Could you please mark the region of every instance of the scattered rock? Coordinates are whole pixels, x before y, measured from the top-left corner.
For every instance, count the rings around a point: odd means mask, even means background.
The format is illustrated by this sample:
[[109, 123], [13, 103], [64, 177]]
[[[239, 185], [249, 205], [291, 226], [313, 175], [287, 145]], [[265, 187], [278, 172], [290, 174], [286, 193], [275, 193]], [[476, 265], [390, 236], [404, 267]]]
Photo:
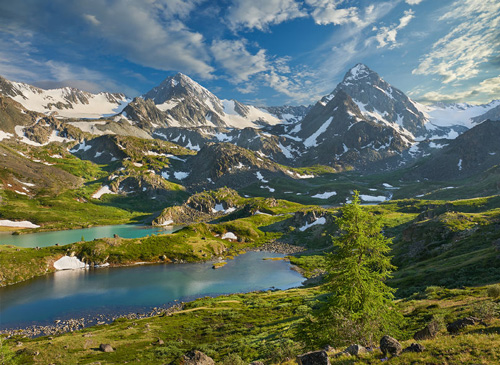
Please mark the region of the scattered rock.
[[475, 325], [481, 322], [481, 320], [475, 317], [465, 317], [461, 319], [459, 319], [447, 325], [447, 331], [453, 334], [457, 333], [462, 329], [470, 325]]
[[336, 356], [333, 357], [337, 358], [343, 356], [350, 356], [348, 357], [353, 356], [350, 353], [345, 350], [343, 351], [342, 351], [334, 355]]
[[164, 345], [164, 341], [162, 339], [158, 338], [157, 341], [153, 342], [153, 345]]
[[215, 365], [215, 363], [213, 359], [200, 351], [195, 350], [187, 353], [181, 357], [181, 361], [179, 362], [183, 365]]
[[434, 338], [439, 331], [439, 326], [437, 322], [433, 321], [428, 324], [421, 330], [416, 332], [413, 337], [414, 339], [418, 341], [430, 339]]
[[418, 343], [412, 343], [411, 345], [405, 348], [402, 352], [402, 353], [411, 352], [417, 352], [415, 353], [423, 352], [425, 349], [426, 348], [422, 345]]
[[380, 348], [385, 357], [388, 353], [392, 356], [398, 356], [402, 351], [402, 347], [400, 343], [395, 339], [392, 336], [384, 335], [380, 341]]
[[109, 344], [103, 344], [101, 343], [99, 347], [99, 350], [103, 352], [114, 352], [114, 351], [113, 347]]
[[329, 345], [328, 345], [324, 347], [324, 351], [329, 352], [335, 352], [336, 350], [335, 348]]
[[351, 355], [356, 356], [367, 353], [368, 351], [369, 350], [365, 347], [358, 344], [352, 344], [354, 345], [350, 345], [347, 349], [343, 350]]
[[327, 354], [325, 350], [319, 350], [321, 351], [316, 351], [310, 352], [300, 355], [297, 356], [297, 363], [300, 365], [329, 365], [330, 361]]
[[261, 361], [254, 361], [249, 364], [250, 365], [263, 365], [265, 364]]

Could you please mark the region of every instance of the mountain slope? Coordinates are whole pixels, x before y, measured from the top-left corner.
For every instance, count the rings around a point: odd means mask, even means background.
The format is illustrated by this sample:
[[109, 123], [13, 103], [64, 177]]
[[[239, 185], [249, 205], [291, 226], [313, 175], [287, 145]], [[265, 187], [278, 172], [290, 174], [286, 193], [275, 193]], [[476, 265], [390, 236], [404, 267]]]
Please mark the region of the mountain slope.
[[[152, 100], [158, 111], [154, 111], [149, 103], [149, 115], [153, 114], [156, 118], [155, 124], [162, 127], [181, 126], [185, 127], [200, 126], [232, 127], [236, 128], [257, 127], [268, 124], [277, 124], [281, 121], [275, 116], [266, 111], [250, 105], [246, 105], [234, 100], [221, 100], [208, 90], [197, 83], [184, 74], [179, 73], [174, 76], [167, 78], [159, 85], [142, 96], [145, 101]], [[138, 122], [143, 122], [145, 118], [134, 119], [129, 111], [125, 110], [128, 118]], [[163, 123], [159, 124], [160, 118]]]
[[391, 124], [403, 127], [407, 130], [416, 135], [422, 134], [425, 130], [424, 126], [427, 120], [424, 114], [416, 107], [415, 103], [406, 96], [403, 92], [391, 85], [381, 78], [378, 74], [362, 64], [357, 64], [346, 73], [342, 82], [338, 84], [334, 91], [322, 99], [322, 103], [326, 103], [334, 97], [341, 89], [348, 94], [358, 106], [366, 118], [373, 121], [386, 124]]
[[304, 118], [296, 135], [302, 139], [307, 150], [300, 160], [301, 165], [308, 165], [316, 163], [332, 165], [336, 163], [358, 167], [368, 167], [371, 163], [382, 160], [400, 153], [411, 146], [411, 135], [402, 133], [399, 130], [385, 124], [377, 123], [366, 118], [351, 97], [341, 89], [325, 105], [323, 100], [318, 102]]
[[10, 81], [0, 76], [0, 94], [9, 97], [23, 105], [26, 109], [49, 115], [54, 115], [69, 118], [99, 118], [103, 116], [116, 114], [122, 110], [130, 100], [123, 94], [103, 92], [95, 94], [68, 87], [56, 89], [45, 90], [28, 84]]
[[492, 121], [488, 120], [472, 128], [455, 139], [451, 141], [448, 145], [437, 151], [429, 158], [417, 163], [406, 176], [407, 179], [452, 180], [469, 177], [481, 173], [494, 166], [500, 164], [500, 128], [500, 121]]

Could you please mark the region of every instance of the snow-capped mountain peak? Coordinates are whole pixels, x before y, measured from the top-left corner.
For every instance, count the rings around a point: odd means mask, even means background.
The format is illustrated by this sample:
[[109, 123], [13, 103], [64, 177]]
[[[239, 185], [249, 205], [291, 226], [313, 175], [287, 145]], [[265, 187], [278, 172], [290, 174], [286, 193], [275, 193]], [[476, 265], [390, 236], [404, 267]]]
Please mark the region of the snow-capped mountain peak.
[[343, 81], [344, 83], [349, 82], [353, 82], [367, 77], [371, 74], [376, 74], [375, 72], [370, 69], [365, 65], [361, 63], [358, 63], [347, 72], [344, 77]]
[[70, 87], [66, 87], [46, 90], [24, 83], [10, 81], [4, 78], [0, 77], [0, 94], [10, 97], [21, 104], [26, 109], [50, 115], [68, 118], [98, 118], [115, 114], [121, 112], [130, 100], [124, 94], [104, 92], [96, 94]]

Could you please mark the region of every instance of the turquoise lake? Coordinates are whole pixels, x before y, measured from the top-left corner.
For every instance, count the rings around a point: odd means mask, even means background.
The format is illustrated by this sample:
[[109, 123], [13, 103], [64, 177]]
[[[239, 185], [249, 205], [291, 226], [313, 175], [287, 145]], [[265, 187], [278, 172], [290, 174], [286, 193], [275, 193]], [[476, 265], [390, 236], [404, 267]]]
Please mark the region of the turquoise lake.
[[0, 244], [5, 245], [13, 245], [21, 247], [44, 247], [57, 244], [62, 245], [81, 241], [82, 235], [87, 242], [97, 238], [112, 237], [116, 234], [121, 237], [126, 238], [138, 238], [147, 236], [151, 234], [165, 233], [173, 233], [181, 227], [159, 227], [132, 225], [123, 224], [125, 225], [116, 225], [102, 226], [80, 229], [33, 233], [27, 234], [15, 235], [5, 232], [0, 232]]
[[227, 261], [227, 265], [220, 269], [214, 270], [211, 263], [142, 265], [129, 267], [61, 271], [11, 286], [0, 288], [0, 329], [23, 327], [35, 324], [49, 324], [58, 319], [77, 318], [101, 314], [132, 313], [166, 305], [179, 301], [187, 301], [199, 297], [271, 289], [286, 289], [299, 286], [304, 279], [300, 274], [292, 270], [288, 262], [281, 260], [262, 260], [271, 257], [284, 257], [282, 254], [263, 252], [249, 252]]

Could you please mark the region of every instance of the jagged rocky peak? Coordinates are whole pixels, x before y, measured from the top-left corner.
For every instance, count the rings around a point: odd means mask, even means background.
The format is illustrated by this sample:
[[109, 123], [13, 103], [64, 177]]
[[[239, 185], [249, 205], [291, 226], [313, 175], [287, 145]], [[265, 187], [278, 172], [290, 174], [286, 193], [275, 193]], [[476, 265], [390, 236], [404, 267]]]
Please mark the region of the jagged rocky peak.
[[359, 80], [365, 78], [369, 78], [370, 76], [373, 78], [379, 78], [378, 74], [373, 71], [367, 66], [361, 63], [358, 63], [353, 67], [345, 74], [343, 82], [346, 83], [351, 82], [355, 82]]
[[325, 104], [331, 100], [339, 90], [345, 91], [353, 100], [358, 106], [365, 118], [383, 124], [396, 124], [404, 128], [415, 135], [421, 135], [426, 132], [425, 125], [427, 119], [420, 109], [418, 104], [411, 100], [401, 91], [388, 83], [384, 80], [374, 71], [364, 64], [358, 63], [346, 73], [342, 82], [338, 84], [334, 91], [321, 100]]
[[162, 109], [160, 105], [167, 103], [172, 100], [180, 100], [183, 98], [195, 98], [206, 103], [207, 101], [212, 103], [213, 107], [219, 112], [223, 113], [223, 107], [220, 100], [208, 90], [187, 76], [181, 73], [177, 73], [176, 75], [168, 77], [159, 85], [143, 95], [143, 99], [152, 99], [156, 105], [159, 105], [161, 110]]

